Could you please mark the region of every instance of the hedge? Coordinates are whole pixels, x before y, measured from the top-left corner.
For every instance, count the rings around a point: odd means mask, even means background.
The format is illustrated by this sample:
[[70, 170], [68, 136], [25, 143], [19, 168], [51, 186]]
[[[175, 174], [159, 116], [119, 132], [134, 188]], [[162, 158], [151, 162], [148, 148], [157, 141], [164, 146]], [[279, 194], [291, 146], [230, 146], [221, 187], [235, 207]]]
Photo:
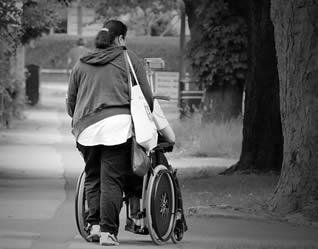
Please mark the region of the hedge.
[[[41, 68], [50, 69], [66, 69], [67, 55], [68, 51], [73, 47], [78, 38], [77, 36], [61, 35], [50, 35], [41, 38], [35, 41], [33, 47], [29, 46], [26, 46], [26, 65], [31, 64], [39, 65]], [[179, 37], [142, 37], [127, 37], [127, 46], [135, 52], [139, 56], [142, 58], [149, 57], [161, 57], [165, 62], [165, 71], [178, 71], [179, 45]], [[93, 43], [94, 37], [86, 38], [88, 48], [93, 48]]]

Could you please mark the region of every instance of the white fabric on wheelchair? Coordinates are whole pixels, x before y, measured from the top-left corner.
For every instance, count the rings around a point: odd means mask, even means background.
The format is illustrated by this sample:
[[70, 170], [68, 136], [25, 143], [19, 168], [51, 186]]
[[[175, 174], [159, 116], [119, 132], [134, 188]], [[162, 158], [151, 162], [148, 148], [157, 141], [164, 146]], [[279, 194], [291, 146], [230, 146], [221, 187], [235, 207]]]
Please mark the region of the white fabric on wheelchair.
[[153, 118], [157, 128], [159, 131], [167, 127], [169, 124], [160, 106], [158, 101], [155, 98], [154, 103], [153, 116]]

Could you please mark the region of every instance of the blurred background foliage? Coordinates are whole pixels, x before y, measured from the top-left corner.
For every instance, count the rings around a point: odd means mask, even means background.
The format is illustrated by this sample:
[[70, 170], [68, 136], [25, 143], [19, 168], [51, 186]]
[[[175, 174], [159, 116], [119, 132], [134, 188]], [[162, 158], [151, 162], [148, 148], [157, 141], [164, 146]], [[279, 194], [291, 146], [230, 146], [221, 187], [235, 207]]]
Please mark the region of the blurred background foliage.
[[24, 2], [22, 8], [22, 29], [21, 44], [27, 44], [32, 40], [42, 36], [44, 34], [49, 34], [52, 28], [57, 27], [58, 17], [58, 12], [66, 5], [62, 5], [58, 0], [43, 0], [39, 1], [29, 0]]
[[[184, 1], [171, 0], [167, 1], [163, 0], [148, 1], [144, 0], [98, 0], [94, 1], [84, 0], [77, 1], [65, 0], [22, 0], [22, 5], [17, 7], [14, 1], [5, 0], [1, 2], [0, 11], [6, 13], [8, 21], [1, 22], [5, 31], [15, 28], [17, 32], [7, 31], [6, 39], [13, 39], [15, 46], [25, 45], [25, 65], [34, 64], [42, 68], [57, 69], [66, 69], [66, 56], [68, 52], [75, 44], [77, 37], [64, 34], [50, 34], [54, 31], [64, 32], [66, 23], [61, 16], [62, 11], [74, 3], [94, 9], [96, 13], [94, 22], [113, 18], [119, 18], [125, 22], [133, 32], [128, 38], [127, 45], [142, 58], [149, 57], [161, 57], [165, 62], [165, 71], [179, 71], [180, 56], [180, 37], [170, 28], [174, 25], [172, 21], [174, 17], [180, 15], [180, 3]], [[186, 67], [185, 71], [190, 71], [191, 81], [199, 82], [201, 89], [206, 92], [203, 108], [211, 113], [210, 118], [204, 120], [220, 118], [236, 118], [241, 112], [241, 98], [247, 70], [246, 41], [246, 23], [232, 11], [224, 0], [215, 0], [211, 1], [206, 1], [196, 10], [197, 20], [196, 27], [198, 31], [187, 39], [188, 44], [187, 48]], [[217, 91], [219, 96], [228, 96], [223, 92], [229, 92], [227, 85], [240, 85], [239, 91], [230, 89], [234, 93], [237, 104], [226, 103], [225, 101], [232, 98], [232, 92], [227, 98], [217, 98], [221, 101], [215, 101], [211, 112], [212, 95], [208, 93]], [[88, 47], [93, 48], [93, 37], [86, 37]], [[214, 89], [208, 88], [215, 84], [221, 85], [222, 89]], [[14, 37], [9, 36], [14, 33]]]
[[174, 17], [178, 15], [176, 0], [157, 0], [153, 1], [143, 0], [97, 0], [93, 1], [87, 0], [81, 0], [81, 3], [88, 7], [95, 9], [97, 15], [95, 20], [105, 20], [122, 16], [127, 21], [128, 28], [135, 31], [137, 35], [154, 36], [152, 35], [161, 36], [168, 35], [170, 30], [169, 28], [171, 24], [170, 22]]
[[[37, 40], [31, 45], [26, 46], [26, 64], [36, 64], [43, 68], [56, 69], [66, 69], [67, 55], [68, 51], [75, 45], [78, 36], [73, 36], [58, 34], [56, 35], [45, 36]], [[136, 37], [127, 37], [127, 46], [136, 52], [136, 54], [142, 58], [149, 57], [160, 57], [164, 59], [165, 63], [165, 71], [178, 71], [178, 61], [179, 41], [177, 37], [154, 37], [136, 36]], [[89, 48], [93, 49], [94, 43], [94, 37], [85, 38]]]

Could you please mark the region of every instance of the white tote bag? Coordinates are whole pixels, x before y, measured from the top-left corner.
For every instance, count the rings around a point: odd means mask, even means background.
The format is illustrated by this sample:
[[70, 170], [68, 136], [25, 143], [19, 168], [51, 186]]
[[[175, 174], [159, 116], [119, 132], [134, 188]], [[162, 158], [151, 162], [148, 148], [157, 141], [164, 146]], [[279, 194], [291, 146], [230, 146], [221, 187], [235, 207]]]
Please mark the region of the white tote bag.
[[132, 83], [131, 75], [132, 74], [128, 73], [130, 89], [130, 96], [131, 100], [130, 105], [131, 113], [133, 122], [136, 141], [139, 145], [143, 147], [146, 151], [150, 151], [152, 149], [157, 146], [158, 132], [155, 124], [153, 120], [153, 117], [148, 104], [143, 94], [141, 89], [136, 75], [132, 64], [127, 51], [123, 51], [127, 60], [131, 71], [136, 82], [136, 85], [133, 86]]

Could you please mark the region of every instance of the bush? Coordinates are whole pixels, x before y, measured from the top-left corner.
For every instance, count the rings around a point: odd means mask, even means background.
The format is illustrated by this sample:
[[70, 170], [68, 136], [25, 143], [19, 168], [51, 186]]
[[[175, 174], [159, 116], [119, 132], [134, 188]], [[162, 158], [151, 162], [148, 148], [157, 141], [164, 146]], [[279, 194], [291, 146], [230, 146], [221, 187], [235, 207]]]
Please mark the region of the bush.
[[[30, 46], [26, 46], [26, 65], [31, 64], [39, 65], [41, 68], [52, 69], [66, 69], [67, 55], [68, 51], [73, 47], [78, 38], [77, 36], [61, 35], [56, 34], [54, 35], [46, 36], [39, 39], [34, 42], [34, 49]], [[161, 57], [165, 62], [165, 71], [178, 71], [179, 43], [179, 39], [175, 37], [127, 37], [127, 46], [137, 53], [136, 54], [142, 58], [149, 57]], [[93, 48], [94, 46], [94, 37], [86, 38], [88, 47]]]
[[198, 30], [197, 35], [192, 37], [188, 47], [191, 60], [191, 64], [193, 71], [193, 77], [198, 80], [206, 86], [210, 86], [213, 84], [225, 85], [234, 84], [242, 84], [245, 82], [247, 69], [247, 26], [243, 18], [237, 15], [230, 7], [228, 1], [222, 0], [217, 0], [213, 1], [207, 1], [198, 9], [196, 14], [202, 18], [198, 18], [196, 29]]

